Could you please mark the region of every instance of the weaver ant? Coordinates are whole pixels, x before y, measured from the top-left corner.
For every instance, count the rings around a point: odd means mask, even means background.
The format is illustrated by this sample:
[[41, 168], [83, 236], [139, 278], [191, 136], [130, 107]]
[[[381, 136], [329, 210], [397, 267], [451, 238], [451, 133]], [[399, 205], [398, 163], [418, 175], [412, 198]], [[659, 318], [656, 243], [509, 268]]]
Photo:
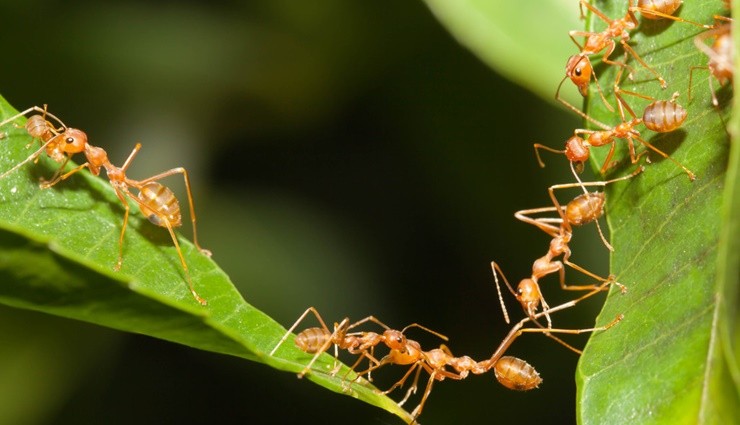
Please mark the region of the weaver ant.
[[[40, 186], [44, 189], [49, 188], [87, 167], [94, 176], [100, 175], [101, 168], [105, 169], [109, 181], [125, 210], [122, 228], [119, 239], [119, 254], [114, 269], [120, 270], [123, 259], [123, 243], [128, 221], [130, 207], [126, 198], [133, 200], [150, 222], [158, 226], [167, 228], [178, 254], [192, 296], [202, 305], [208, 304], [195, 290], [188, 267], [173, 229], [182, 225], [182, 218], [178, 201], [172, 191], [157, 181], [175, 174], [182, 174], [187, 192], [193, 231], [193, 241], [198, 250], [206, 256], [211, 256], [210, 251], [202, 248], [198, 242], [194, 204], [187, 172], [183, 167], [174, 168], [142, 180], [129, 179], [125, 173], [141, 147], [138, 142], [122, 167], [116, 167], [109, 161], [105, 150], [88, 143], [87, 136], [83, 131], [67, 127], [61, 120], [47, 112], [46, 104], [43, 108], [34, 106], [3, 121], [0, 127], [30, 112], [39, 112], [43, 115], [31, 115], [24, 126], [28, 134], [41, 142], [41, 147], [11, 169], [0, 175], [0, 180], [30, 161], [34, 160], [44, 152], [55, 161], [62, 164], [49, 180], [42, 180]], [[86, 162], [63, 174], [64, 168], [71, 157], [77, 153], [84, 153]], [[61, 127], [56, 127], [46, 119], [47, 115], [59, 123]], [[129, 188], [136, 189], [139, 193], [135, 196]]]
[[[714, 28], [699, 35], [694, 38], [694, 42], [697, 48], [709, 58], [707, 65], [701, 66], [692, 66], [690, 70], [689, 85], [689, 99], [691, 99], [691, 83], [693, 75], [693, 71], [697, 69], [708, 69], [711, 75], [723, 86], [733, 82], [734, 72], [734, 49], [731, 32], [733, 19], [721, 16], [715, 16], [715, 23]], [[719, 106], [711, 76], [708, 80], [713, 104], [715, 108]], [[705, 41], [715, 39], [710, 47]], [[726, 23], [720, 25], [718, 21], [726, 21]]]
[[[330, 331], [318, 312], [314, 307], [309, 307], [286, 332], [269, 354], [271, 357], [309, 313], [313, 313], [322, 327], [312, 327], [298, 333], [295, 338], [295, 345], [302, 351], [315, 354], [311, 360], [298, 375], [300, 379], [307, 374], [320, 355], [328, 350], [330, 346], [334, 345], [334, 356], [338, 359], [338, 349], [346, 350], [351, 354], [360, 354], [360, 358], [349, 369], [354, 370], [366, 357], [371, 363], [376, 365], [380, 363], [374, 356], [373, 350], [377, 345], [382, 343], [389, 347], [404, 346], [407, 342], [404, 332], [413, 327], [419, 327], [447, 342], [447, 337], [416, 323], [406, 326], [402, 331], [394, 330], [373, 316], [369, 316], [353, 323], [346, 317], [340, 322], [334, 324], [334, 330]], [[372, 322], [382, 327], [385, 331], [381, 334], [374, 332], [348, 332], [352, 329], [367, 322]], [[335, 375], [341, 365], [337, 364], [330, 374]]]
[[[617, 139], [626, 139], [628, 144], [631, 163], [636, 163], [647, 151], [637, 155], [635, 151], [634, 140], [638, 141], [649, 149], [668, 159], [684, 170], [690, 180], [695, 180], [695, 174], [686, 167], [641, 137], [636, 127], [641, 124], [645, 124], [648, 129], [664, 133], [673, 131], [680, 127], [686, 118], [687, 114], [685, 109], [675, 102], [679, 94], [675, 92], [671, 100], [655, 100], [647, 96], [623, 90], [615, 82], [614, 91], [622, 122], [613, 127], [607, 125], [597, 120], [564, 101], [562, 102], [573, 111], [602, 129], [600, 130], [576, 129], [573, 136], [566, 141], [565, 150], [557, 150], [541, 144], [534, 144], [535, 152], [539, 165], [545, 167], [540, 157], [539, 148], [555, 153], [564, 154], [569, 161], [581, 168], [583, 163], [590, 157], [590, 147], [596, 147], [610, 145], [610, 149], [600, 171], [603, 175], [612, 165], [611, 160], [614, 153]], [[621, 93], [633, 95], [654, 101], [645, 108], [642, 118], [638, 117], [621, 96]], [[627, 122], [624, 112], [625, 108], [633, 118]], [[589, 135], [586, 140], [580, 135]], [[621, 77], [621, 68], [617, 80]]]
[[[603, 243], [610, 251], [614, 250], [605, 237], [598, 220], [602, 216], [605, 203], [604, 192], [588, 192], [585, 187], [604, 187], [609, 184], [619, 181], [630, 179], [643, 171], [644, 167], [640, 166], [634, 172], [629, 175], [605, 181], [587, 182], [581, 182], [574, 170], [578, 183], [557, 184], [549, 187], [548, 192], [554, 206], [522, 210], [515, 212], [515, 218], [526, 223], [531, 224], [542, 230], [553, 238], [563, 237], [563, 233], [571, 234], [573, 226], [581, 226], [595, 221], [599, 235]], [[567, 189], [581, 187], [584, 193], [578, 196], [563, 206], [559, 203], [555, 194], [555, 190]], [[529, 215], [544, 213], [557, 211], [559, 218], [545, 217], [533, 218]]]
[[[589, 193], [585, 188], [589, 186], [604, 186], [616, 182], [630, 179], [643, 171], [641, 166], [629, 175], [605, 181], [561, 184], [551, 186], [548, 190], [554, 206], [517, 211], [514, 216], [519, 220], [534, 225], [552, 237], [547, 253], [533, 262], [531, 277], [520, 280], [515, 291], [496, 262], [492, 260], [491, 265], [497, 288], [500, 294], [498, 274], [500, 274], [509, 290], [521, 304], [528, 317], [533, 318], [540, 304], [545, 311], [549, 307], [540, 291], [539, 278], [558, 272], [560, 285], [563, 290], [601, 290], [613, 283], [620, 287], [622, 292], [626, 292], [626, 288], [615, 280], [614, 276], [603, 278], [570, 261], [571, 251], [569, 244], [572, 238], [572, 226], [579, 226], [594, 221], [598, 224], [598, 218], [603, 214], [604, 196], [601, 192]], [[583, 285], [567, 285], [565, 281], [565, 269], [566, 265], [602, 283], [599, 284]], [[581, 187], [584, 192], [564, 207], [557, 201], [554, 190]], [[560, 218], [533, 218], [529, 215], [557, 211]], [[599, 226], [599, 232], [605, 245], [611, 250], [613, 249], [604, 236]], [[509, 317], [502, 303], [505, 321], [509, 323]], [[548, 327], [552, 327], [550, 318], [547, 314]], [[554, 260], [561, 255], [563, 260]]]
[[[28, 118], [24, 127], [27, 133], [33, 138], [39, 140], [41, 147], [18, 164], [0, 175], [1, 180], [27, 163], [37, 159], [41, 154], [45, 153], [56, 162], [62, 163], [49, 181], [42, 180], [41, 187], [45, 188], [49, 187], [48, 183], [57, 179], [72, 156], [77, 153], [82, 153], [87, 143], [87, 136], [83, 131], [68, 127], [58, 118], [47, 111], [47, 105], [42, 108], [35, 106], [28, 109], [0, 122], [1, 127], [30, 112], [38, 112], [43, 115], [33, 115]], [[61, 127], [56, 127], [46, 119], [47, 116], [59, 123]]]
[[[629, 44], [630, 32], [637, 28], [638, 22], [635, 13], [640, 12], [646, 19], [658, 19], [665, 18], [688, 23], [705, 28], [710, 26], [672, 16], [682, 2], [677, 0], [657, 2], [650, 0], [639, 0], [638, 5], [633, 5], [633, 0], [629, 0], [628, 7], [624, 17], [619, 19], [611, 19], [598, 9], [585, 0], [580, 0], [581, 15], [583, 16], [583, 5], [600, 19], [606, 23], [607, 27], [602, 32], [574, 31], [569, 32], [570, 38], [577, 45], [581, 52], [569, 58], [566, 65], [566, 74], [562, 81], [569, 77], [584, 98], [588, 93], [588, 86], [592, 77], [602, 100], [609, 110], [614, 111], [607, 101], [593, 71], [593, 67], [589, 57], [603, 51], [602, 62], [608, 64], [630, 69], [630, 74], [634, 71], [624, 62], [619, 62], [608, 59], [616, 47], [615, 38], [619, 38], [619, 42], [625, 51], [625, 57], [628, 53], [646, 69], [653, 74], [663, 88], [667, 88], [667, 83], [656, 70], [649, 66], [636, 52]], [[587, 38], [582, 46], [575, 38], [580, 36]], [[559, 95], [560, 85], [556, 93], [556, 97], [559, 101], [565, 102]]]
[[[524, 391], [536, 388], [543, 381], [535, 369], [525, 361], [514, 357], [503, 355], [515, 340], [524, 333], [534, 332], [547, 334], [556, 333], [576, 334], [605, 330], [617, 324], [624, 317], [620, 314], [611, 322], [603, 326], [583, 329], [525, 328], [524, 323], [531, 321], [537, 323], [538, 317], [572, 307], [579, 302], [599, 292], [595, 290], [576, 299], [523, 319], [514, 326], [488, 360], [476, 361], [468, 356], [455, 357], [445, 345], [428, 351], [423, 350], [418, 342], [408, 339], [405, 344], [388, 345], [392, 350], [375, 365], [360, 374], [368, 373], [386, 364], [412, 365], [403, 377], [382, 394], [387, 394], [404, 384], [414, 371], [416, 372], [413, 382], [402, 400], [398, 403], [401, 407], [417, 389], [419, 377], [422, 369], [430, 375], [419, 405], [411, 413], [415, 421], [421, 413], [435, 381], [442, 381], [447, 378], [455, 380], [465, 379], [469, 374], [483, 374], [493, 369], [495, 377], [502, 385], [514, 390]], [[555, 338], [567, 347], [580, 354], [580, 350], [575, 349]]]

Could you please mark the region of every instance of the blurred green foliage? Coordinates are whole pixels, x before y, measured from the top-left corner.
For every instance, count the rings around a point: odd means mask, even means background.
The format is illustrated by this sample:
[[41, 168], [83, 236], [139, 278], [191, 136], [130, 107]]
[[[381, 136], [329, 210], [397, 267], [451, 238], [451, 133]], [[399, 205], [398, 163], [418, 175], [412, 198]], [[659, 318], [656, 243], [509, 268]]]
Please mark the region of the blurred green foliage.
[[[389, 1], [367, 2], [266, 0], [246, 2], [96, 2], [82, 1], [37, 1], [0, 4], [3, 48], [0, 91], [17, 108], [45, 103], [70, 126], [81, 128], [117, 162], [125, 158], [137, 140], [145, 146], [129, 174], [138, 178], [182, 164], [192, 173], [201, 240], [248, 301], [287, 326], [308, 306], [315, 305], [328, 321], [374, 314], [397, 328], [416, 321], [450, 336], [454, 353], [487, 357], [507, 331], [499, 311], [488, 263], [495, 258], [513, 281], [529, 273], [533, 259], [543, 254], [548, 238], [511, 217], [515, 210], [547, 205], [546, 187], [569, 179], [565, 160], [551, 159], [543, 171], [536, 165], [531, 146], [535, 141], [559, 147], [579, 120], [551, 106], [555, 88], [545, 101], [500, 77], [453, 41], [422, 3]], [[348, 397], [340, 397], [261, 365], [78, 323], [2, 308], [4, 330], [0, 348], [1, 364], [0, 421], [14, 424], [172, 422], [249, 422], [292, 423], [307, 420], [335, 423], [386, 423], [400, 420]], [[460, 422], [574, 423], [576, 356], [536, 334], [521, 338], [511, 350], [536, 366], [545, 380], [538, 392], [512, 393], [487, 376], [437, 384], [423, 415], [424, 424]], [[607, 254], [592, 229], [584, 229], [574, 250], [578, 263], [605, 275]], [[590, 325], [598, 308], [598, 300], [559, 319], [563, 326]], [[534, 66], [527, 72], [549, 80], [546, 68]], [[562, 45], [572, 44], [563, 32]]]

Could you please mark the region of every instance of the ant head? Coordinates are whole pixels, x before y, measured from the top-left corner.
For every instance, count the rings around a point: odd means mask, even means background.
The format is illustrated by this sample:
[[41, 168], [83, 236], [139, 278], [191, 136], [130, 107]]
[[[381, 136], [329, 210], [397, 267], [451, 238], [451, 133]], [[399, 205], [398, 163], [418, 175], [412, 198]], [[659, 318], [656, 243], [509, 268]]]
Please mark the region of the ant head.
[[578, 88], [580, 93], [584, 97], [588, 95], [588, 86], [590, 82], [593, 71], [591, 63], [587, 56], [581, 54], [577, 54], [570, 57], [566, 65], [566, 75]]
[[518, 284], [516, 297], [523, 307], [529, 313], [533, 313], [539, 304], [541, 296], [538, 284], [531, 279], [525, 278]]
[[60, 135], [63, 141], [62, 148], [65, 153], [75, 154], [76, 153], [80, 153], [84, 151], [87, 144], [87, 135], [82, 131], [77, 129], [69, 128]]
[[582, 163], [588, 160], [590, 156], [590, 144], [578, 135], [574, 135], [566, 141], [565, 146], [565, 155], [569, 161], [578, 163]]
[[388, 330], [384, 331], [383, 335], [385, 343], [391, 350], [405, 350], [407, 344], [407, 340], [405, 336], [401, 331], [388, 329]]

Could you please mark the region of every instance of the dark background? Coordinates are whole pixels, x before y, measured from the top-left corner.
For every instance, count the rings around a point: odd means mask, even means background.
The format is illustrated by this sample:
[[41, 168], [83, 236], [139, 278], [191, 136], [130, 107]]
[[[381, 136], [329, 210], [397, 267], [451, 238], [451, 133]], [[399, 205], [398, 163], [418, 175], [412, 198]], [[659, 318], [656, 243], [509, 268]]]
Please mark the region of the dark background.
[[[70, 126], [82, 128], [115, 159], [123, 159], [138, 140], [145, 145], [130, 172], [139, 178], [182, 164], [192, 173], [201, 240], [251, 303], [288, 327], [307, 306], [315, 306], [328, 322], [374, 314], [397, 329], [415, 321], [450, 336], [453, 353], [486, 359], [506, 333], [488, 263], [496, 259], [514, 283], [529, 273], [532, 261], [547, 251], [546, 235], [512, 218], [516, 210], [548, 205], [546, 186], [571, 180], [563, 157], [548, 156], [548, 168], [538, 168], [531, 147], [535, 141], [559, 148], [578, 120], [499, 76], [453, 40], [422, 3], [414, 1], [341, 2], [233, 1], [204, 6], [199, 2], [131, 2], [35, 1], [0, 5], [2, 95], [18, 109], [45, 103]], [[33, 313], [3, 308], [0, 356], [0, 422], [33, 424], [228, 423], [335, 423], [396, 424], [402, 421], [385, 412], [262, 365]], [[526, 335], [510, 351], [534, 365], [545, 380], [540, 389], [525, 394], [506, 390], [490, 375], [437, 383], [421, 418], [424, 424], [465, 423], [575, 423], [575, 355], [540, 335]], [[608, 256], [592, 228], [582, 230], [573, 249], [576, 262], [604, 275]], [[591, 327], [600, 300], [559, 317], [558, 326]], [[568, 298], [547, 281], [550, 305]], [[522, 313], [509, 296], [509, 310], [518, 321]], [[386, 388], [400, 369], [377, 379]], [[420, 332], [412, 337], [437, 344]], [[582, 347], [584, 339], [568, 339]]]

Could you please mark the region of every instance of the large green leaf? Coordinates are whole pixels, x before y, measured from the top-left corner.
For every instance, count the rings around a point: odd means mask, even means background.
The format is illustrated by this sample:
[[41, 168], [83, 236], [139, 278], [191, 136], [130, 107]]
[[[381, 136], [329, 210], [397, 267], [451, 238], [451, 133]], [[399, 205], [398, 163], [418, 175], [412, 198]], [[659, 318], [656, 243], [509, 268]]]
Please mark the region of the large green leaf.
[[[118, 237], [122, 223], [123, 207], [108, 182], [85, 171], [49, 189], [39, 189], [38, 179], [51, 175], [58, 165], [44, 154], [36, 164], [30, 163], [0, 180], [0, 302], [11, 306], [35, 310], [122, 330], [148, 335], [201, 349], [261, 362], [281, 370], [299, 372], [312, 356], [299, 350], [291, 343], [284, 344], [274, 357], [267, 355], [285, 332], [284, 328], [262, 312], [245, 302], [223, 271], [210, 259], [199, 253], [190, 242], [180, 236], [179, 241], [197, 290], [208, 302], [208, 306], [200, 306], [190, 295], [174, 246], [166, 230], [152, 225], [137, 212], [131, 215], [124, 245], [124, 260], [121, 272], [113, 272], [113, 266], [118, 254]], [[387, 410], [409, 422], [410, 416], [392, 400], [378, 394], [376, 389], [363, 379], [349, 386], [345, 378], [346, 368], [333, 377], [323, 371], [333, 368], [333, 358], [325, 354], [317, 363], [309, 379], [333, 391], [345, 393]], [[27, 147], [32, 141], [24, 129], [7, 125], [3, 129], [0, 170], [6, 171], [27, 157], [34, 148]], [[18, 113], [0, 97], [0, 121]]]
[[[582, 424], [622, 423], [691, 424], [737, 423], [740, 419], [740, 398], [734, 338], [737, 300], [739, 216], [737, 140], [731, 141], [725, 126], [731, 105], [731, 87], [718, 90], [721, 105], [718, 111], [711, 104], [707, 70], [694, 70], [691, 101], [688, 97], [690, 67], [705, 65], [708, 59], [694, 45], [694, 37], [704, 30], [682, 22], [641, 20], [641, 26], [632, 33], [631, 45], [669, 84], [664, 91], [646, 70], [633, 60], [628, 63], [635, 68], [634, 81], [625, 80], [621, 87], [659, 99], [668, 99], [676, 90], [680, 95], [677, 102], [688, 109], [688, 117], [680, 131], [658, 135], [645, 129], [641, 135], [695, 172], [697, 179], [692, 183], [677, 165], [651, 152], [645, 172], [628, 183], [607, 189], [608, 216], [614, 249], [610, 269], [629, 290], [625, 295], [613, 290], [596, 322], [603, 325], [619, 313], [626, 317], [618, 326], [591, 338], [580, 361], [577, 378], [579, 391], [578, 416]], [[677, 15], [702, 23], [712, 23], [712, 15], [724, 13], [720, 2], [704, 0], [685, 2]], [[594, 94], [588, 102], [589, 114], [605, 123], [618, 124], [618, 114], [608, 111]], [[626, 2], [597, 1], [595, 5], [609, 17], [625, 16]], [[632, 169], [625, 150], [626, 142], [619, 141], [618, 165], [612, 171], [615, 175]], [[599, 64], [595, 69], [605, 89], [615, 78], [616, 68]], [[648, 102], [627, 95], [626, 100], [639, 114]], [[592, 149], [595, 165], [600, 169], [607, 147]], [[592, 16], [590, 26], [599, 32], [606, 24]], [[609, 88], [606, 98], [615, 102]], [[621, 57], [621, 49], [616, 50], [614, 59]], [[733, 153], [728, 169], [728, 159], [731, 146]]]
[[[579, 28], [577, 0], [523, 1], [453, 0], [424, 0], [436, 16], [462, 44], [470, 49], [489, 65], [508, 79], [519, 84], [551, 102], [555, 100], [554, 93], [555, 87], [565, 74], [565, 65], [568, 57], [577, 52], [577, 48], [568, 38], [568, 31]], [[578, 94], [572, 90], [566, 90], [563, 95], [573, 102]]]

